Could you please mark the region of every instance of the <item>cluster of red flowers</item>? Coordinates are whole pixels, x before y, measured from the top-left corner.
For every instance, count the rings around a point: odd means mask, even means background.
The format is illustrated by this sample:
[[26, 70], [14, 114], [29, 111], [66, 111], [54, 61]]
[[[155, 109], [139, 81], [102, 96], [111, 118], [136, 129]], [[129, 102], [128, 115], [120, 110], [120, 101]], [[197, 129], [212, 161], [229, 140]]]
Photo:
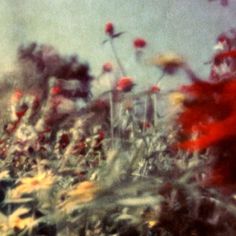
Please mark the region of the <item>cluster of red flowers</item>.
[[220, 186], [236, 183], [236, 176], [233, 171], [236, 167], [236, 161], [235, 157], [236, 153], [236, 98], [236, 80], [235, 71], [236, 56], [235, 45], [231, 44], [232, 39], [223, 38], [221, 34], [220, 43], [227, 45], [227, 49], [216, 53], [213, 58], [213, 67], [221, 67], [223, 63], [227, 63], [229, 65], [229, 69], [227, 73], [219, 73], [217, 78], [212, 83], [212, 73], [208, 81], [197, 80], [190, 85], [181, 87], [181, 92], [185, 93], [186, 99], [183, 104], [183, 110], [178, 117], [178, 121], [181, 126], [181, 134], [182, 140], [179, 145], [179, 147], [192, 151], [202, 151], [207, 148], [212, 148], [214, 151], [214, 162], [212, 168], [209, 172], [209, 177], [205, 180], [205, 184]]
[[[134, 79], [125, 75], [123, 76], [117, 80], [115, 86], [114, 90], [121, 92], [130, 92], [134, 86], [135, 85], [133, 80]], [[123, 34], [123, 32], [116, 33], [115, 30], [114, 24], [111, 22], [107, 22], [105, 25], [104, 33], [112, 40], [115, 38], [116, 38]], [[133, 40], [133, 46], [135, 50], [139, 51], [146, 47], [148, 45], [147, 44], [146, 40], [140, 37], [138, 37]], [[113, 66], [110, 62], [106, 62], [108, 63], [103, 64], [102, 69], [102, 74], [112, 72], [113, 68]], [[123, 70], [123, 67], [120, 62], [117, 55], [117, 54], [116, 50], [114, 53], [121, 70]], [[160, 88], [155, 88], [153, 87], [150, 91], [151, 93], [155, 93], [160, 90], [158, 89]], [[113, 52], [115, 50], [113, 44], [112, 48]], [[104, 40], [104, 43], [108, 41], [109, 40]], [[123, 73], [124, 74], [124, 71], [122, 71]]]
[[200, 81], [188, 86], [183, 87], [181, 92], [185, 92], [190, 98], [184, 102], [184, 112], [180, 115], [179, 120], [186, 135], [192, 135], [193, 133], [197, 136], [195, 138], [182, 143], [180, 146], [192, 150], [200, 150], [219, 143], [233, 136], [236, 136], [236, 102], [235, 98], [236, 90], [236, 77], [216, 83], [212, 83], [205, 81]]

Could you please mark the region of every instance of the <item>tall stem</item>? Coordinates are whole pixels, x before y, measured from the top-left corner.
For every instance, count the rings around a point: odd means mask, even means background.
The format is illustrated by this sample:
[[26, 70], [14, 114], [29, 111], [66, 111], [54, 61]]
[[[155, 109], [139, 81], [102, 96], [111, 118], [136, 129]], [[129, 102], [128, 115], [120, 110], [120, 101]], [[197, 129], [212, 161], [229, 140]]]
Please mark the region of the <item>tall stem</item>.
[[114, 45], [113, 38], [109, 38], [111, 39], [109, 40], [111, 45], [112, 50], [117, 63], [123, 76], [126, 76], [126, 73], [124, 68], [118, 56], [117, 51]]
[[164, 70], [159, 78], [158, 78], [157, 83], [158, 85], [163, 78], [164, 78], [165, 74]]
[[145, 127], [147, 119], [147, 112], [148, 100], [148, 96], [145, 97], [144, 110], [144, 116], [143, 127], [142, 128], [144, 133], [146, 127]]
[[114, 147], [114, 131], [113, 127], [114, 123], [113, 117], [114, 119], [113, 108], [113, 96], [112, 91], [110, 94], [109, 92], [110, 107], [110, 130], [111, 134], [112, 148]]

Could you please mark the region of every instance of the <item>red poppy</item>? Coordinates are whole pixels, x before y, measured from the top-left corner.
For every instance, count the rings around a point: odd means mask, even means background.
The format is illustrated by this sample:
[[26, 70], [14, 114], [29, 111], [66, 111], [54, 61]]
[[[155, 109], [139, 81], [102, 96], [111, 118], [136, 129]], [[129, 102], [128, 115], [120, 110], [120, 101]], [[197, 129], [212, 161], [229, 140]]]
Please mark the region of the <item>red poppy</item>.
[[107, 22], [105, 26], [105, 33], [110, 36], [113, 36], [114, 32], [114, 27], [113, 23], [109, 22]]
[[133, 79], [130, 77], [121, 77], [117, 82], [116, 86], [116, 90], [124, 92], [128, 92], [131, 91], [134, 85]]
[[104, 64], [103, 67], [103, 71], [104, 73], [108, 73], [112, 71], [113, 68], [112, 63], [108, 62]]
[[136, 38], [133, 42], [133, 44], [134, 48], [139, 49], [146, 47], [147, 43], [146, 42], [143, 38]]

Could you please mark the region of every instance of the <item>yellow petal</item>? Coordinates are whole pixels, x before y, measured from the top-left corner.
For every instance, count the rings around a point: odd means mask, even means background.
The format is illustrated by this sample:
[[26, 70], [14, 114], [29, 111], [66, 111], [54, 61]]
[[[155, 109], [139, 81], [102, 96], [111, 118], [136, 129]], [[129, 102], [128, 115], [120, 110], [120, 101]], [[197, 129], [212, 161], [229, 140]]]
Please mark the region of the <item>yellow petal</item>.
[[162, 67], [165, 67], [171, 64], [174, 65], [179, 66], [183, 64], [184, 62], [184, 58], [181, 56], [175, 53], [171, 52], [166, 52], [168, 53], [164, 53], [156, 55], [151, 61], [151, 64]]

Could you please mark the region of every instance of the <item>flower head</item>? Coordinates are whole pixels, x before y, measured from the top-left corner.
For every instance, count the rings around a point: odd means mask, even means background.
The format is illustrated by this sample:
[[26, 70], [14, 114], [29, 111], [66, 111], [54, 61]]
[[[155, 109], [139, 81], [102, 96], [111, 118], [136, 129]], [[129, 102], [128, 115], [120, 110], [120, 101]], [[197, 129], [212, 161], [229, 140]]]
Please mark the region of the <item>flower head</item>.
[[10, 191], [9, 196], [9, 197], [14, 199], [17, 198], [21, 197], [22, 195], [27, 193], [27, 194], [35, 192], [41, 190], [46, 190], [51, 188], [54, 183], [56, 179], [55, 175], [54, 177], [50, 172], [42, 172], [44, 173], [39, 173], [36, 175], [32, 177], [23, 177], [19, 179], [19, 182], [20, 184]]
[[104, 73], [108, 73], [112, 71], [113, 69], [113, 67], [112, 63], [108, 62], [102, 65], [104, 66], [102, 68]]
[[156, 85], [152, 85], [149, 90], [149, 91], [151, 94], [155, 94], [159, 92], [160, 92], [160, 88]]
[[107, 22], [105, 25], [105, 33], [110, 36], [113, 36], [114, 32], [114, 26], [112, 22]]
[[185, 99], [185, 94], [180, 92], [174, 92], [169, 95], [169, 100], [172, 105], [178, 105], [183, 104], [183, 103]]
[[133, 44], [134, 48], [139, 49], [146, 47], [147, 43], [143, 38], [136, 38], [133, 42]]
[[123, 92], [127, 92], [131, 91], [134, 85], [135, 85], [132, 78], [130, 77], [121, 77], [117, 82], [116, 86], [116, 90], [119, 91]]
[[13, 230], [18, 229], [16, 230], [30, 229], [37, 224], [37, 221], [32, 217], [23, 217], [23, 215], [28, 214], [30, 210], [30, 209], [22, 207], [21, 207], [17, 209], [10, 215], [8, 217], [2, 214], [1, 217], [0, 228], [0, 232], [3, 233], [5, 234], [3, 235], [9, 235], [9, 231], [10, 232]]
[[66, 193], [66, 195], [67, 199], [61, 204], [61, 209], [67, 212], [70, 212], [74, 210], [77, 205], [81, 204], [85, 204], [90, 202], [94, 199], [96, 195], [99, 190], [99, 188], [95, 182], [91, 181], [85, 181], [73, 186], [73, 188]]
[[217, 46], [216, 44], [215, 49], [221, 48], [223, 50], [225, 48], [230, 49], [232, 45], [230, 37], [224, 33], [223, 33], [219, 35], [216, 41], [217, 42]]
[[60, 86], [53, 86], [50, 91], [51, 95], [56, 95], [60, 94], [62, 90]]
[[184, 61], [183, 57], [177, 54], [170, 52], [169, 53], [159, 54], [155, 57], [152, 60], [152, 64], [153, 64], [161, 68], [165, 72], [169, 74], [172, 74], [176, 72], [176, 70], [184, 65]]

